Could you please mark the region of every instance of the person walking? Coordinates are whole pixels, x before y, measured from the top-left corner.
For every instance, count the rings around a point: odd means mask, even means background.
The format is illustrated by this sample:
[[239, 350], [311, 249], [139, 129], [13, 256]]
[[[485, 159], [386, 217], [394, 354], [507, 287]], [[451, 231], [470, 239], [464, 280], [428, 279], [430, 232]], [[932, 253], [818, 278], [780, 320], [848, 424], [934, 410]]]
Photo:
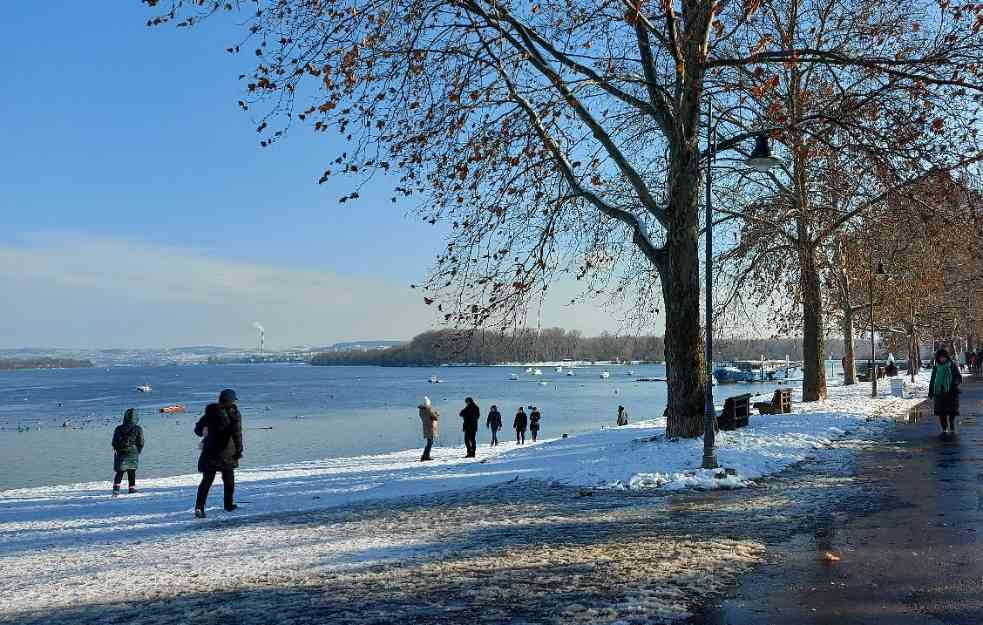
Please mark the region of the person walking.
[[628, 417], [628, 413], [623, 405], [618, 405], [617, 423], [616, 421], [618, 427], [628, 425], [629, 422]]
[[502, 420], [502, 416], [496, 405], [492, 405], [487, 417], [486, 423], [486, 427], [491, 430], [491, 441], [490, 446], [497, 446], [499, 443], [497, 433], [503, 426]]
[[476, 435], [479, 427], [480, 409], [471, 397], [465, 399], [465, 408], [459, 413], [463, 420], [463, 427], [467, 458], [472, 458], [476, 457], [476, 446], [477, 448]]
[[935, 361], [930, 380], [928, 397], [933, 399], [935, 413], [939, 418], [943, 436], [954, 434], [955, 420], [959, 413], [959, 389], [962, 379], [958, 366], [951, 360], [947, 351], [943, 348], [938, 350], [935, 356]]
[[522, 406], [520, 406], [514, 418], [513, 427], [516, 433], [516, 440], [517, 444], [524, 444], [526, 431], [528, 423], [528, 418]]
[[205, 507], [209, 491], [217, 473], [221, 474], [224, 490], [224, 509], [230, 512], [236, 510], [238, 506], [234, 502], [234, 472], [243, 454], [242, 419], [236, 403], [238, 399], [234, 390], [226, 389], [220, 392], [218, 403], [210, 404], [206, 407], [204, 416], [196, 423], [194, 430], [197, 436], [204, 437], [197, 469], [203, 474], [198, 488], [194, 514], [198, 518], [206, 518]]
[[541, 414], [537, 407], [532, 407], [529, 417], [529, 428], [533, 442], [537, 442], [540, 429]]
[[112, 439], [112, 445], [114, 452], [114, 475], [112, 497], [119, 497], [123, 474], [126, 473], [128, 481], [128, 492], [132, 494], [137, 492], [136, 483], [136, 471], [139, 465], [139, 456], [144, 446], [144, 437], [142, 429], [138, 424], [139, 419], [135, 409], [130, 408], [125, 411], [122, 424], [115, 428]]
[[431, 453], [432, 445], [437, 436], [439, 412], [433, 408], [429, 397], [425, 396], [422, 404], [418, 406], [419, 416], [421, 420], [423, 437], [426, 441], [426, 445], [421, 458], [421, 462], [432, 460]]

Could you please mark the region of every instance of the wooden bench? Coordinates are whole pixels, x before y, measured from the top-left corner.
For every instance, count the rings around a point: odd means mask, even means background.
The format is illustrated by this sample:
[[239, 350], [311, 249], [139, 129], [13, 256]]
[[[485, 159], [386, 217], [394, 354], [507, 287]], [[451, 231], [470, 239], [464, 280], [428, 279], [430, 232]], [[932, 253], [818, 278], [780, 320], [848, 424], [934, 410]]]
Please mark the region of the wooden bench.
[[744, 394], [727, 398], [724, 404], [723, 410], [718, 417], [718, 427], [722, 430], [732, 430], [747, 426], [749, 422], [750, 411], [751, 407], [750, 404], [751, 394]]
[[773, 399], [769, 402], [760, 402], [754, 403], [754, 408], [758, 410], [761, 415], [791, 413], [791, 389], [779, 389], [774, 392]]

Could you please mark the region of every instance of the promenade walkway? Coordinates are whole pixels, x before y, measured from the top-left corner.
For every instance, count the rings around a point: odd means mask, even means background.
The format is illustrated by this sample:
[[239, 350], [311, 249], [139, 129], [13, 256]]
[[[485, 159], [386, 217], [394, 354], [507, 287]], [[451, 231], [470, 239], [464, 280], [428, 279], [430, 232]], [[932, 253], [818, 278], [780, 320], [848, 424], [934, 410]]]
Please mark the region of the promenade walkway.
[[[817, 519], [816, 531], [786, 544], [782, 560], [745, 579], [735, 596], [695, 617], [692, 622], [710, 625], [826, 625], [977, 625], [983, 622], [983, 383], [966, 378], [961, 399], [962, 416], [955, 439], [942, 439], [929, 406], [916, 422], [900, 424], [885, 444], [860, 453], [856, 473], [873, 498], [883, 501], [885, 509], [872, 513], [835, 505]], [[828, 550], [842, 559], [828, 563], [821, 556]]]

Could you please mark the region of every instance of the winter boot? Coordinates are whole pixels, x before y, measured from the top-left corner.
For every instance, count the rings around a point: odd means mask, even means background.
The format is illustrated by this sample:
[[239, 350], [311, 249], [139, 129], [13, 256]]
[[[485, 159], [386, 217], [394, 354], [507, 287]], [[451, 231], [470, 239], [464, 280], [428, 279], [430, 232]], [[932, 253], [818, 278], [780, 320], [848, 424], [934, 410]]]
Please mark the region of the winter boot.
[[119, 484], [115, 484], [113, 485], [112, 496], [115, 498], [119, 496], [120, 494], [120, 486]]
[[133, 494], [138, 493], [138, 489], [134, 486], [130, 486], [128, 490], [129, 495], [130, 494]]
[[206, 514], [204, 509], [202, 508], [196, 508], [194, 514], [195, 518], [206, 518]]
[[232, 505], [225, 506], [225, 510], [228, 512], [233, 512], [239, 507], [235, 504], [230, 504]]

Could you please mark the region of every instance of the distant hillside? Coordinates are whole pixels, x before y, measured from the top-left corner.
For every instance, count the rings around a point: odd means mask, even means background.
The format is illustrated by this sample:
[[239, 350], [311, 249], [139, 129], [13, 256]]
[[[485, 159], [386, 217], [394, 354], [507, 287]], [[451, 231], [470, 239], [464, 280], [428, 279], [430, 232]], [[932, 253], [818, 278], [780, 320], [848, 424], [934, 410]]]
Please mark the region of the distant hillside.
[[378, 350], [397, 347], [406, 343], [405, 341], [391, 340], [371, 340], [367, 341], [360, 341], [340, 342], [324, 348], [318, 350], [323, 353]]
[[87, 368], [95, 366], [91, 360], [83, 360], [64, 358], [18, 358], [16, 359], [0, 359], [0, 370], [39, 369], [72, 368]]

